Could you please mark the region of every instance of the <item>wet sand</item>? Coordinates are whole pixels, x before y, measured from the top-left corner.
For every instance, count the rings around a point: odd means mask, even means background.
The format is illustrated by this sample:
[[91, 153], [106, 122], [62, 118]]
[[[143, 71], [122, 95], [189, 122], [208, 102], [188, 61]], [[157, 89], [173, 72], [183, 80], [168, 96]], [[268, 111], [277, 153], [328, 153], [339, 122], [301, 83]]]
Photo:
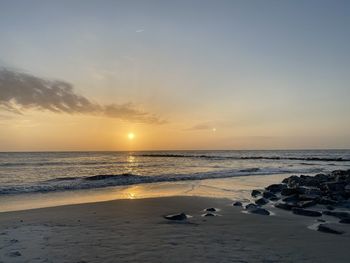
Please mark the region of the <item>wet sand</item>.
[[[310, 230], [307, 226], [314, 224], [316, 219], [293, 215], [282, 210], [274, 211], [275, 216], [266, 216], [241, 213], [241, 208], [233, 207], [231, 200], [199, 197], [164, 197], [132, 200], [120, 200], [28, 210], [24, 211], [0, 213], [0, 262], [349, 262], [350, 225], [342, 225], [346, 232], [342, 235], [329, 234]], [[165, 220], [162, 215], [184, 212], [194, 217], [182, 222], [176, 222]], [[203, 208], [214, 207], [221, 209], [216, 217], [202, 217]]]

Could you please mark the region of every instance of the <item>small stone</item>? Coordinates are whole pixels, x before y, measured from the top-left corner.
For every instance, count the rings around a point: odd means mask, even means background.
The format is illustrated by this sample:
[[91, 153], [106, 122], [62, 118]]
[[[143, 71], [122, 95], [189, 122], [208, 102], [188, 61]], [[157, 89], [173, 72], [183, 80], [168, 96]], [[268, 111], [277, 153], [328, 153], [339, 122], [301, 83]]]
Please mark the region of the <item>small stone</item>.
[[208, 208], [206, 209], [205, 210], [205, 211], [212, 212], [214, 212], [218, 210], [215, 208]]
[[243, 206], [242, 202], [237, 201], [233, 203], [233, 206], [242, 207]]

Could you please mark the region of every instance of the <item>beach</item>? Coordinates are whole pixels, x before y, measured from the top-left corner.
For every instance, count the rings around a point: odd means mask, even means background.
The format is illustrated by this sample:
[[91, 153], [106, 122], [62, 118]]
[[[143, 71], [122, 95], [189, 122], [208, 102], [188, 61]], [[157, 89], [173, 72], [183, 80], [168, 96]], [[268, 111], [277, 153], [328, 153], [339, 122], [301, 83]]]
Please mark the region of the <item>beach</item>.
[[[342, 226], [348, 230], [343, 236], [318, 232], [307, 227], [316, 222], [314, 218], [296, 216], [281, 210], [275, 211], [273, 216], [266, 216], [242, 213], [242, 208], [232, 206], [232, 200], [200, 197], [165, 197], [131, 200], [120, 200], [10, 212], [0, 213], [0, 262], [348, 262], [350, 236], [349, 225]], [[180, 222], [165, 220], [163, 215], [184, 212], [192, 217]], [[204, 209], [214, 207], [219, 209], [216, 217], [203, 217]]]

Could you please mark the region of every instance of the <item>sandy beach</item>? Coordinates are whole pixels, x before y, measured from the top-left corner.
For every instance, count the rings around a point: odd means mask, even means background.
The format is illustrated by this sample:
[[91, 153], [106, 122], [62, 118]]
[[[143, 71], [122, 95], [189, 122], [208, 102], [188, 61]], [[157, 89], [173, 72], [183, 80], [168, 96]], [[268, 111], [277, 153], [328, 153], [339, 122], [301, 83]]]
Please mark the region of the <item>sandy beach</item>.
[[[232, 206], [232, 200], [198, 197], [165, 197], [131, 200], [121, 200], [46, 208], [14, 212], [5, 212], [0, 214], [0, 262], [190, 262], [349, 262], [350, 225], [342, 225], [346, 232], [342, 235], [326, 234], [307, 228], [317, 221], [313, 218], [297, 216], [281, 210], [271, 210], [276, 215], [266, 216], [242, 213], [242, 208]], [[185, 221], [175, 222], [166, 220], [161, 216], [181, 212], [193, 216]], [[219, 209], [216, 217], [203, 217], [204, 208], [214, 207]]]

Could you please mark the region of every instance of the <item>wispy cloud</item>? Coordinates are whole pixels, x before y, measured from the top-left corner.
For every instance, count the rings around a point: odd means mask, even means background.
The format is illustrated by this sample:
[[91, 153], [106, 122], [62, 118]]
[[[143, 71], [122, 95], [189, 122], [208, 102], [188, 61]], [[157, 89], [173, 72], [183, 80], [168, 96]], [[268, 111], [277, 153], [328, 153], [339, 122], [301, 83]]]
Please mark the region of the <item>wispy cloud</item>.
[[219, 128], [227, 128], [234, 127], [236, 123], [237, 122], [223, 121], [206, 121], [208, 122], [204, 122], [198, 123], [190, 127], [185, 130], [193, 131], [200, 130], [211, 130]]
[[114, 118], [135, 122], [161, 124], [165, 122], [153, 114], [139, 110], [132, 103], [118, 104], [111, 104], [103, 105], [93, 102], [87, 98], [76, 93], [72, 85], [64, 81], [43, 79], [29, 74], [4, 68], [0, 68], [0, 109], [4, 109], [21, 115], [25, 110], [30, 109], [45, 110], [57, 113], [79, 114], [102, 115]]

